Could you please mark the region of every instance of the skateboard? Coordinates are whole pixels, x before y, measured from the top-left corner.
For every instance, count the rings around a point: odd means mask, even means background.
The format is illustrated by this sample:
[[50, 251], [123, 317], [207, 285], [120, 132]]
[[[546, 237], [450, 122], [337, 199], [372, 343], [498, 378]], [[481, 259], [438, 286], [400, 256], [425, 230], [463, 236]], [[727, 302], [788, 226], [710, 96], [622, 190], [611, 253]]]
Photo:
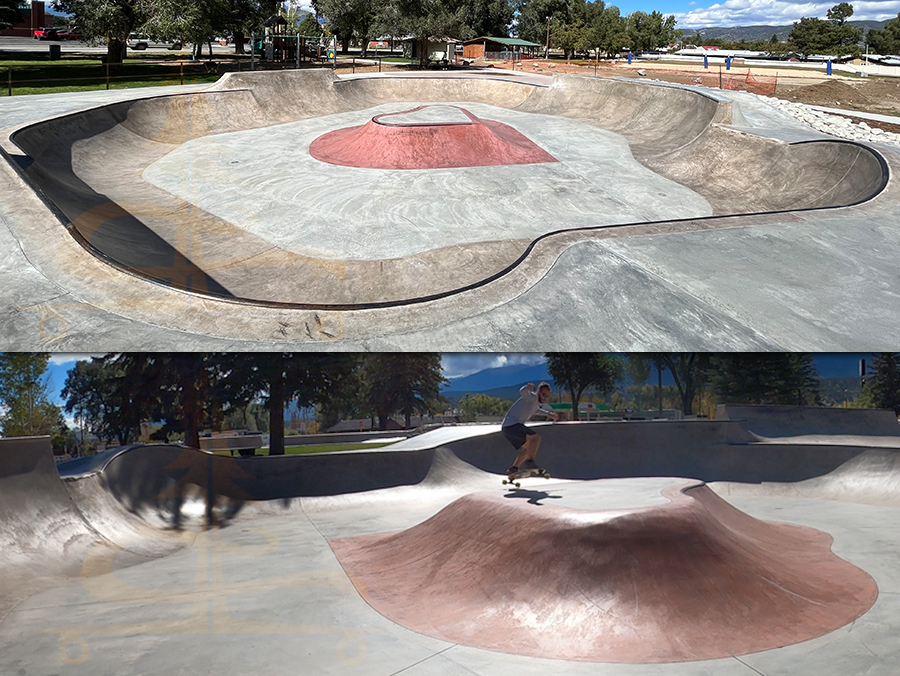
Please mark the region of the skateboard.
[[502, 485], [511, 485], [517, 488], [521, 487], [519, 480], [526, 478], [537, 477], [541, 477], [547, 479], [551, 478], [545, 469], [541, 468], [522, 470], [512, 474], [502, 481]]

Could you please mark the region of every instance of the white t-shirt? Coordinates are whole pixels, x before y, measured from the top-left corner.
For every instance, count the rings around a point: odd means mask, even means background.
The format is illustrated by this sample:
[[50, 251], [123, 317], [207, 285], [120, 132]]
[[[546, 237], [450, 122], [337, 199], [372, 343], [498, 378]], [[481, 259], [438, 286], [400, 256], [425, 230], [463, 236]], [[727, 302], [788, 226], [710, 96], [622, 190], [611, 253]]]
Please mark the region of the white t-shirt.
[[539, 402], [538, 394], [537, 390], [530, 391], [526, 385], [520, 389], [520, 398], [511, 406], [502, 423], [502, 427], [506, 427], [521, 423], [523, 424], [529, 420], [532, 416], [538, 413], [551, 417], [553, 412], [551, 408]]

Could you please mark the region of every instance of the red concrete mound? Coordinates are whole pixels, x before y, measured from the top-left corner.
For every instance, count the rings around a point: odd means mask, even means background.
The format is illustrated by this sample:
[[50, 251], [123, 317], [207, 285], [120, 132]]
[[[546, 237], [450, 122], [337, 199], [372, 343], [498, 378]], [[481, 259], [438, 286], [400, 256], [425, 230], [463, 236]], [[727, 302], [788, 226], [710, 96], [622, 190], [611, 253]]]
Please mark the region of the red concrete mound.
[[412, 110], [375, 116], [364, 125], [337, 130], [323, 135], [314, 140], [310, 146], [310, 154], [320, 161], [343, 166], [384, 169], [431, 169], [557, 162], [555, 158], [512, 127], [496, 121], [481, 119], [462, 108], [453, 105], [468, 118], [467, 122], [417, 123], [396, 123], [389, 118], [423, 110], [431, 106], [421, 106]]
[[488, 493], [471, 494], [453, 503], [432, 518], [403, 532], [338, 539], [330, 544], [359, 591], [376, 610], [405, 627], [446, 641], [522, 655], [576, 660], [639, 663], [712, 659], [776, 648], [819, 636], [849, 623], [867, 611], [877, 598], [877, 586], [868, 575], [830, 552], [831, 536], [810, 528], [757, 520], [728, 505], [704, 485], [691, 484], [666, 491], [670, 505], [612, 512], [584, 512], [528, 503]]

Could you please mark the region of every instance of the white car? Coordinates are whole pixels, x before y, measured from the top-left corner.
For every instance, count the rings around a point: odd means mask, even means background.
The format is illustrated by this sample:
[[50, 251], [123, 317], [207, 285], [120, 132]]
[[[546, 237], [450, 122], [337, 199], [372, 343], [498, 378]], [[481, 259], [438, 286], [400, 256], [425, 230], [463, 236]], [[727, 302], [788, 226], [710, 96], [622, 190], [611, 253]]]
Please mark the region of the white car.
[[182, 48], [181, 40], [171, 41], [162, 41], [150, 36], [138, 33], [131, 33], [126, 43], [129, 48], [136, 51], [142, 51], [151, 48], [159, 48], [173, 50], [178, 50]]

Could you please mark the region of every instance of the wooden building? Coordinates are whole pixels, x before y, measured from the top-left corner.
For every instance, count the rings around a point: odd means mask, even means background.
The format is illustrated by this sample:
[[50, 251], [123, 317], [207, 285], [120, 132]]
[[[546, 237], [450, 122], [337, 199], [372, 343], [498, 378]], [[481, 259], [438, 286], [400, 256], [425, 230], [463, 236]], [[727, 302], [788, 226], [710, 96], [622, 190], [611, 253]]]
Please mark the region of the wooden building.
[[479, 37], [463, 43], [463, 59], [500, 59], [511, 53], [534, 57], [536, 51], [543, 49], [541, 45], [516, 38], [496, 37]]

